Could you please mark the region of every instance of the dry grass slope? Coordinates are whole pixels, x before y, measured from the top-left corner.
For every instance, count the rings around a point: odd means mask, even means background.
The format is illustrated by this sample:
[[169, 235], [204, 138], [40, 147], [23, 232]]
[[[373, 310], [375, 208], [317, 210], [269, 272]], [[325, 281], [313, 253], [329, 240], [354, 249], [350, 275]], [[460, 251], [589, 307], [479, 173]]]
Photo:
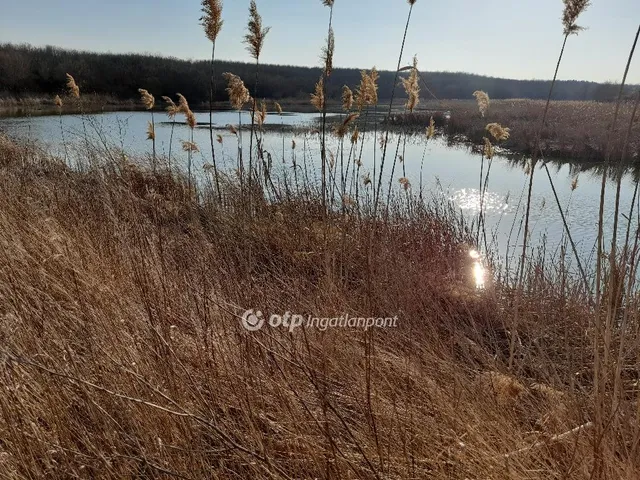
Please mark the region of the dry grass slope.
[[[211, 188], [188, 191], [186, 178], [159, 171], [154, 174], [133, 165], [93, 164], [72, 170], [41, 152], [0, 138], [0, 467], [3, 478], [244, 478], [477, 479], [589, 478], [594, 440], [587, 429], [554, 438], [590, 421], [591, 342], [587, 307], [554, 272], [538, 269], [530, 279], [523, 302], [516, 372], [506, 374], [511, 291], [500, 286], [478, 294], [471, 283], [465, 231], [446, 209], [422, 207], [403, 212], [397, 207], [394, 221], [380, 223], [345, 215], [323, 216], [319, 198], [290, 196], [274, 204], [254, 200], [255, 215], [247, 216], [235, 183], [226, 179], [222, 206]], [[251, 306], [270, 313], [288, 311], [321, 315], [399, 315], [399, 328], [373, 331], [264, 329], [253, 334], [242, 329], [238, 315]], [[605, 438], [608, 478], [635, 479], [640, 467], [637, 456], [629, 455], [638, 439], [638, 410], [631, 380], [613, 436]]]

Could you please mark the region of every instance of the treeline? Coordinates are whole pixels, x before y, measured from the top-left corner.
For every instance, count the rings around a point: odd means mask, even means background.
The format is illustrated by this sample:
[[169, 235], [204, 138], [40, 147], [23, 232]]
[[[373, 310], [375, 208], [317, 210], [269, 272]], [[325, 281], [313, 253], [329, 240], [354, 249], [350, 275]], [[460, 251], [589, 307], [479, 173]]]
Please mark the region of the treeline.
[[[182, 93], [194, 104], [208, 102], [210, 67], [208, 61], [193, 61], [138, 54], [108, 54], [66, 50], [54, 47], [34, 47], [27, 45], [0, 44], [0, 96], [56, 95], [64, 91], [65, 73], [72, 73], [84, 92], [113, 96], [124, 101], [136, 97], [138, 88], [145, 88], [158, 97], [163, 95], [174, 96], [176, 92]], [[439, 72], [424, 72], [422, 76], [430, 91], [439, 99], [470, 99], [474, 90], [485, 90], [493, 99], [523, 98], [542, 99], [548, 95], [550, 82], [535, 80], [513, 80], [481, 76], [465, 73]], [[308, 99], [321, 73], [321, 69], [281, 65], [261, 65], [257, 97], [272, 99]], [[560, 100], [591, 100], [608, 101], [616, 97], [619, 88], [615, 85], [581, 81], [559, 81], [555, 88], [554, 98]], [[217, 61], [216, 65], [217, 101], [226, 100], [222, 73], [228, 71], [241, 76], [254, 95], [252, 79], [255, 75], [255, 65], [241, 62]], [[329, 80], [328, 92], [330, 99], [340, 99], [342, 85], [356, 86], [361, 75], [358, 69], [336, 69]], [[379, 95], [381, 99], [390, 98], [394, 79], [394, 72], [380, 72]], [[396, 94], [402, 97], [403, 89], [398, 89]], [[429, 96], [425, 88], [423, 95]]]

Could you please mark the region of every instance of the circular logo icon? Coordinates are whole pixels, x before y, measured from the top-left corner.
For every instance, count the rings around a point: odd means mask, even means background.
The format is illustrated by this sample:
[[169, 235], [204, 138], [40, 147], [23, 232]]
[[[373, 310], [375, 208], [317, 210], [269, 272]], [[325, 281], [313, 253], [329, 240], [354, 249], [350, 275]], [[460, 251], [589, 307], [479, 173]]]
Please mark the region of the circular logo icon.
[[256, 311], [251, 309], [244, 312], [242, 316], [242, 324], [245, 329], [249, 331], [254, 332], [259, 330], [264, 326], [265, 320], [261, 311]]

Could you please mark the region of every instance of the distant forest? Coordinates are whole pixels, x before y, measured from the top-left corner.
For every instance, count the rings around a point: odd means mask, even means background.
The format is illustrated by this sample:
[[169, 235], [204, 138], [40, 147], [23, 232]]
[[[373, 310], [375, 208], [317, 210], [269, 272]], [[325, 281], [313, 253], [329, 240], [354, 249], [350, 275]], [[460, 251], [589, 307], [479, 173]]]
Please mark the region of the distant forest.
[[[107, 54], [67, 50], [54, 47], [34, 47], [27, 45], [0, 44], [0, 96], [22, 97], [30, 95], [54, 95], [64, 92], [65, 72], [72, 74], [84, 92], [109, 95], [122, 100], [136, 98], [138, 88], [145, 88], [158, 97], [165, 95], [174, 97], [177, 92], [183, 93], [193, 104], [208, 102], [210, 67], [208, 61], [193, 61], [138, 54]], [[228, 71], [240, 75], [256, 98], [281, 99], [308, 99], [321, 73], [322, 69], [280, 65], [261, 65], [258, 93], [253, 92], [254, 64], [224, 61], [216, 61], [217, 101], [227, 100], [221, 73]], [[523, 98], [546, 99], [551, 81], [502, 79], [464, 73], [442, 72], [422, 72], [422, 76], [431, 91], [438, 99], [470, 99], [474, 90], [485, 90], [493, 99]], [[616, 97], [618, 89], [617, 85], [580, 81], [559, 81], [555, 87], [554, 98], [560, 100], [588, 100], [609, 101]], [[355, 88], [361, 76], [359, 69], [335, 69], [328, 84], [328, 94], [332, 99], [339, 100], [343, 84]], [[379, 95], [381, 99], [390, 99], [394, 76], [394, 72], [380, 72]], [[396, 92], [401, 98], [405, 92], [400, 88]], [[423, 89], [423, 98], [429, 94]]]

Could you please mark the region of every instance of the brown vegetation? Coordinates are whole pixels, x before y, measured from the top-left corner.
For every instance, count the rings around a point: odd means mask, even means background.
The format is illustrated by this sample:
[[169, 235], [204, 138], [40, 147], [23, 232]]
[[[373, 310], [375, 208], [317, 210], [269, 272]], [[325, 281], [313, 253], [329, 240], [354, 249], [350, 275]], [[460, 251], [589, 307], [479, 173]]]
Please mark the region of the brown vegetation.
[[[588, 478], [594, 439], [585, 429], [552, 439], [590, 421], [591, 313], [565, 277], [558, 283], [554, 273], [537, 268], [526, 284], [515, 373], [506, 373], [511, 291], [501, 286], [480, 292], [472, 285], [466, 233], [446, 210], [414, 206], [409, 212], [398, 203], [391, 210], [400, 222], [378, 223], [348, 215], [323, 216], [319, 197], [286, 195], [274, 204], [253, 201], [256, 214], [248, 217], [234, 181], [226, 179], [222, 206], [209, 182], [190, 192], [186, 178], [160, 170], [155, 174], [132, 165], [93, 164], [74, 171], [34, 149], [25, 149], [0, 138], [0, 240], [3, 246], [0, 261], [0, 369], [3, 393], [0, 397], [0, 467], [7, 478], [157, 478], [163, 475], [191, 478], [522, 478], [583, 478]], [[242, 329], [239, 317], [246, 308], [327, 316], [400, 316], [397, 329], [376, 330], [332, 329], [327, 331], [266, 328], [253, 334]], [[605, 439], [610, 477], [635, 479], [638, 457], [628, 454], [638, 442], [635, 377], [629, 377], [637, 351], [625, 350], [629, 361], [622, 373], [624, 392], [613, 437]], [[503, 455], [523, 449], [507, 460]]]
[[[418, 127], [422, 132], [432, 115], [445, 133], [451, 136], [461, 136], [477, 145], [482, 144], [487, 122], [495, 122], [511, 127], [511, 136], [502, 146], [513, 152], [531, 155], [535, 144], [535, 139], [543, 114], [545, 105], [544, 101], [520, 99], [521, 100], [492, 100], [485, 117], [479, 113], [476, 101], [434, 101], [426, 102], [422, 110], [409, 115], [396, 115], [391, 118], [391, 124]], [[541, 147], [545, 158], [574, 160], [580, 162], [600, 162], [604, 160], [609, 128], [614, 114], [615, 105], [611, 103], [566, 101], [551, 103], [546, 124], [541, 135]], [[633, 102], [623, 103], [618, 121], [619, 127], [614, 138], [612, 159], [619, 159], [623, 142], [633, 109]], [[626, 161], [633, 161], [640, 158], [640, 122], [636, 116]]]

